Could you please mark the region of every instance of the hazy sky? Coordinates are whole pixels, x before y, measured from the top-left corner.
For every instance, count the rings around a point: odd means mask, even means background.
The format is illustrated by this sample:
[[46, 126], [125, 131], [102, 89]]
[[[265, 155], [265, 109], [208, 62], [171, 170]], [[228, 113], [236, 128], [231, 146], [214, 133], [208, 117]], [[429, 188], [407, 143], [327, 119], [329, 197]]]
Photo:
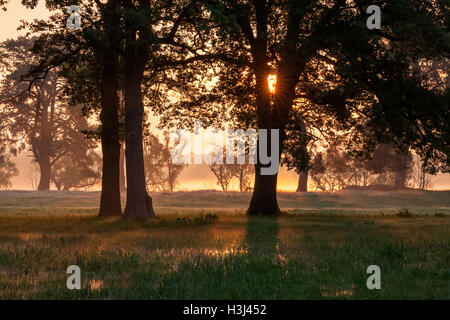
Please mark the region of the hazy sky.
[[0, 10], [0, 22], [1, 26], [0, 31], [0, 40], [3, 41], [7, 39], [16, 37], [20, 34], [24, 34], [24, 31], [18, 32], [17, 29], [20, 24], [20, 20], [24, 20], [30, 22], [34, 20], [34, 19], [45, 18], [49, 15], [49, 11], [46, 9], [43, 1], [39, 1], [39, 4], [37, 8], [33, 10], [27, 9], [22, 5], [20, 0], [10, 0], [6, 12]]
[[[6, 12], [0, 10], [0, 21], [1, 25], [0, 32], [0, 42], [10, 38], [14, 38], [21, 34], [25, 31], [18, 32], [17, 28], [20, 24], [20, 20], [31, 21], [36, 19], [49, 17], [49, 11], [45, 8], [44, 1], [39, 1], [39, 5], [36, 9], [32, 10], [27, 9], [20, 4], [21, 0], [10, 0]], [[191, 165], [183, 171], [179, 179], [179, 188], [187, 190], [218, 188], [215, 178], [206, 165]], [[13, 189], [31, 189], [32, 183], [33, 170], [30, 164], [31, 157], [30, 154], [21, 154], [17, 159], [18, 167], [20, 171], [20, 175], [13, 179]], [[285, 191], [296, 191], [298, 176], [293, 172], [289, 172], [282, 168], [279, 177], [279, 189]], [[450, 175], [439, 175], [433, 178], [433, 184], [435, 189], [450, 189]], [[236, 181], [233, 188], [238, 188]]]

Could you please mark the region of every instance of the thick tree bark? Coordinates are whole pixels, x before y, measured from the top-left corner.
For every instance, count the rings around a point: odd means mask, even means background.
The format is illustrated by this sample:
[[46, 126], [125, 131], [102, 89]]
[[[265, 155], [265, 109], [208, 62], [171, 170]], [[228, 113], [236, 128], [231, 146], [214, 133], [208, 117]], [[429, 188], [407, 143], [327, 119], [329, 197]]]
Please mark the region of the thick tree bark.
[[119, 125], [118, 112], [119, 106], [118, 87], [116, 69], [116, 65], [109, 63], [104, 63], [103, 80], [103, 84], [101, 90], [101, 98], [102, 108], [101, 112], [102, 134], [102, 148], [103, 156], [102, 179], [102, 188], [100, 204], [99, 216], [122, 216], [119, 185], [120, 173], [119, 165], [120, 161]]
[[143, 116], [144, 110], [141, 86], [145, 67], [149, 58], [148, 49], [148, 44], [138, 43], [142, 40], [146, 40], [148, 34], [148, 30], [139, 30], [140, 39], [137, 39], [137, 30], [135, 25], [131, 23], [126, 25], [130, 36], [127, 40], [125, 56], [125, 123], [126, 145], [126, 169], [127, 191], [127, 201], [124, 214], [124, 218], [132, 218], [140, 216], [150, 218], [155, 216], [152, 204], [152, 199], [148, 194], [146, 188], [143, 149], [143, 141], [142, 137], [143, 133]]
[[[102, 179], [102, 188], [99, 215], [101, 217], [122, 216], [119, 182], [120, 182], [120, 171], [119, 167], [120, 159], [119, 122], [118, 114], [119, 108], [119, 99], [118, 92], [119, 88], [118, 77], [118, 58], [116, 50], [118, 46], [117, 37], [113, 32], [107, 22], [105, 29], [106, 37], [110, 46], [103, 49], [101, 62], [103, 67], [102, 73], [101, 96], [101, 113], [100, 117], [102, 126], [102, 135], [101, 140], [103, 156]], [[110, 1], [109, 6], [116, 6], [116, 1]], [[112, 14], [113, 10], [107, 12]]]
[[152, 199], [147, 193], [146, 189], [144, 164], [143, 155], [142, 126], [143, 116], [143, 108], [141, 88], [141, 80], [135, 75], [129, 73], [126, 77], [125, 91], [126, 125], [126, 156], [127, 200], [124, 218], [132, 218], [138, 216], [142, 216], [150, 218], [155, 216], [152, 204]]
[[[258, 106], [262, 110], [258, 125], [259, 129], [273, 129], [277, 129], [279, 133], [278, 147], [279, 151], [277, 156], [280, 161], [282, 147], [286, 137], [285, 129], [294, 98], [296, 85], [298, 77], [298, 73], [289, 71], [289, 65], [281, 65], [278, 75], [278, 88], [279, 92], [276, 96], [273, 105], [268, 104], [264, 101], [265, 93], [261, 95], [262, 104]], [[258, 163], [255, 167], [255, 181], [254, 190], [250, 205], [247, 214], [252, 215], [278, 215], [280, 211], [277, 200], [276, 193], [277, 181], [278, 173], [271, 175], [261, 175], [260, 170], [262, 166], [260, 162], [258, 151]], [[271, 154], [271, 139], [269, 134], [267, 146], [267, 155]], [[265, 82], [267, 83], [267, 77], [264, 77]], [[263, 147], [258, 144], [258, 148]], [[265, 115], [270, 114], [269, 118]], [[270, 119], [268, 124], [267, 119]]]
[[260, 175], [260, 165], [255, 165], [255, 180], [254, 189], [250, 203], [247, 213], [249, 215], [278, 215], [280, 211], [277, 200], [276, 188], [277, 184], [277, 175]]
[[[258, 120], [258, 129], [268, 129], [268, 134], [272, 126], [272, 117], [273, 117], [267, 78], [269, 74], [267, 66], [267, 58], [265, 54], [267, 45], [265, 24], [262, 22], [260, 32], [265, 36], [256, 45], [256, 49], [254, 55], [255, 59], [256, 89], [256, 100]], [[280, 211], [277, 200], [276, 192], [277, 180], [277, 174], [273, 175], [262, 175], [261, 172], [262, 165], [260, 161], [259, 150], [261, 146], [258, 138], [257, 155], [257, 163], [255, 166], [255, 179], [253, 192], [249, 207], [247, 211], [247, 215], [278, 215]], [[267, 138], [266, 154], [270, 155], [271, 137]], [[261, 20], [265, 20], [268, 17], [260, 17]], [[262, 13], [265, 10], [260, 9]], [[265, 12], [260, 14], [264, 16]]]
[[296, 192], [307, 192], [308, 176], [308, 171], [301, 171], [299, 175], [298, 186]]

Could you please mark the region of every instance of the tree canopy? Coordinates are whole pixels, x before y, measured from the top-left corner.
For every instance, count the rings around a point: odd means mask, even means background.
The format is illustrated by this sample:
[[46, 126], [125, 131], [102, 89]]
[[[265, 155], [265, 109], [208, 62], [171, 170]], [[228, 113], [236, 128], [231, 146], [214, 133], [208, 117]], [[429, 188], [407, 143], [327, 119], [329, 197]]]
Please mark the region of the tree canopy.
[[[448, 1], [404, 0], [393, 1], [343, 0], [259, 0], [97, 1], [80, 1], [84, 27], [75, 31], [64, 28], [67, 15], [59, 13], [52, 16], [49, 21], [40, 21], [27, 26], [39, 35], [32, 50], [39, 54], [39, 60], [29, 72], [34, 82], [43, 79], [53, 68], [60, 67], [67, 82], [66, 92], [76, 101], [85, 103], [85, 110], [101, 109], [103, 154], [115, 164], [108, 170], [103, 167], [103, 182], [109, 171], [112, 184], [116, 185], [121, 131], [126, 142], [128, 191], [126, 216], [135, 216], [147, 210], [147, 216], [152, 216], [151, 200], [145, 190], [142, 137], [144, 106], [150, 107], [161, 119], [161, 126], [192, 127], [196, 120], [201, 120], [204, 126], [273, 129], [279, 130], [280, 159], [282, 163], [300, 173], [309, 169], [310, 150], [317, 139], [332, 139], [338, 134], [346, 135], [346, 149], [359, 157], [369, 157], [380, 144], [390, 144], [400, 152], [414, 151], [421, 159], [424, 170], [431, 172], [449, 172], [449, 97], [448, 78], [438, 71], [448, 65], [450, 47]], [[265, 166], [259, 158], [255, 166], [255, 185], [248, 213], [274, 215], [280, 212], [276, 198], [277, 174], [265, 175], [260, 172]], [[382, 9], [381, 29], [368, 29], [366, 8], [375, 4]], [[65, 8], [61, 2], [46, 0], [48, 8]], [[122, 101], [125, 127], [120, 130], [119, 111]], [[36, 0], [22, 1], [27, 6], [36, 6]], [[269, 79], [276, 80], [276, 85], [270, 84]]]

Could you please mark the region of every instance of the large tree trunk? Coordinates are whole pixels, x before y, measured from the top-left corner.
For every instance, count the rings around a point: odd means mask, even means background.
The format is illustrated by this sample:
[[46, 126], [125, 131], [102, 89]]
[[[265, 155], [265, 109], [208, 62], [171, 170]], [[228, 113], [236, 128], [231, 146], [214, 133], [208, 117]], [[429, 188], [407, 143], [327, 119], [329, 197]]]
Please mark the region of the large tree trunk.
[[[299, 74], [288, 71], [289, 66], [281, 66], [278, 74], [277, 89], [280, 93], [276, 94], [273, 104], [267, 103], [267, 93], [261, 91], [264, 90], [267, 92], [267, 76], [263, 75], [259, 81], [264, 81], [259, 91], [260, 99], [259, 110], [259, 121], [258, 125], [259, 129], [268, 129], [267, 147], [266, 154], [268, 155], [272, 153], [272, 142], [270, 130], [273, 129], [278, 130], [279, 135], [278, 144], [278, 160], [280, 160], [282, 147], [286, 137], [285, 127], [288, 119], [295, 93], [295, 87]], [[276, 192], [278, 172], [272, 175], [262, 175], [260, 171], [262, 167], [259, 154], [259, 149], [265, 146], [261, 146], [258, 138], [258, 154], [257, 158], [258, 162], [255, 168], [255, 181], [253, 194], [247, 214], [252, 215], [279, 215], [280, 209], [277, 201]], [[269, 124], [267, 121], [267, 115], [269, 115]]]
[[38, 191], [47, 191], [50, 189], [51, 175], [51, 168], [50, 151], [51, 137], [49, 125], [48, 114], [48, 110], [45, 104], [42, 109], [41, 118], [41, 127], [39, 140], [37, 148], [38, 152], [37, 160], [40, 168], [40, 178], [38, 186]]
[[[101, 113], [100, 117], [102, 126], [102, 150], [103, 156], [102, 179], [102, 188], [100, 204], [99, 216], [103, 217], [108, 216], [122, 216], [119, 182], [120, 168], [119, 170], [120, 156], [119, 127], [119, 120], [118, 116], [119, 106], [119, 99], [118, 92], [119, 88], [118, 79], [118, 59], [116, 49], [118, 46], [117, 41], [117, 37], [112, 31], [110, 27], [106, 23], [105, 30], [110, 47], [104, 48], [102, 54], [102, 63], [103, 69], [102, 73], [101, 96]], [[115, 1], [110, 1], [111, 5], [115, 5]], [[107, 10], [108, 13], [114, 12]]]
[[298, 186], [296, 192], [307, 192], [308, 178], [308, 171], [301, 171], [299, 175]]
[[[249, 207], [247, 211], [247, 215], [270, 215], [274, 216], [280, 214], [280, 209], [278, 205], [276, 193], [277, 181], [277, 174], [271, 175], [261, 175], [261, 169], [263, 166], [260, 161], [259, 151], [261, 147], [267, 148], [266, 152], [267, 156], [271, 154], [271, 139], [270, 130], [272, 128], [272, 110], [273, 106], [271, 103], [267, 78], [269, 73], [267, 69], [267, 61], [265, 55], [256, 54], [255, 60], [257, 61], [256, 74], [256, 89], [257, 95], [256, 100], [258, 119], [258, 129], [267, 129], [268, 133], [267, 142], [267, 146], [261, 146], [259, 137], [258, 139], [257, 152], [257, 163], [255, 166], [255, 173], [254, 188]], [[266, 44], [264, 40], [260, 47], [266, 48]]]
[[120, 169], [120, 193], [122, 194], [126, 193], [126, 187], [125, 168], [125, 151], [124, 144], [121, 144], [120, 153], [120, 165], [119, 163]]
[[134, 75], [129, 74], [126, 78], [125, 94], [126, 122], [126, 161], [127, 195], [127, 200], [124, 218], [132, 218], [138, 216], [142, 216], [150, 218], [155, 216], [152, 204], [152, 199], [146, 192], [142, 134], [143, 108], [141, 88], [141, 81]]
[[38, 190], [41, 191], [47, 191], [50, 189], [51, 169], [49, 153], [48, 152], [40, 155], [39, 168], [40, 166], [40, 178], [38, 186]]
[[119, 100], [117, 92], [118, 88], [118, 84], [116, 78], [115, 66], [104, 64], [102, 95], [102, 108], [101, 112], [102, 132], [102, 150], [103, 156], [102, 179], [102, 188], [100, 204], [99, 216], [122, 216], [119, 182], [120, 147], [118, 129], [119, 131], [119, 122], [118, 118]]
[[[299, 10], [290, 10], [287, 22], [288, 26], [279, 61], [277, 72], [277, 81], [274, 95], [270, 94], [268, 79], [269, 74], [274, 71], [267, 66], [270, 61], [268, 54], [268, 27], [269, 12], [266, 1], [255, 1], [256, 25], [257, 36], [252, 46], [253, 62], [256, 81], [256, 102], [258, 121], [258, 129], [279, 129], [279, 151], [281, 152], [285, 137], [286, 124], [289, 118], [295, 96], [295, 88], [305, 62], [292, 53], [296, 51], [296, 36], [299, 31]], [[278, 215], [280, 211], [276, 197], [277, 173], [273, 175], [261, 175], [261, 164], [258, 153], [258, 160], [255, 169], [255, 181], [254, 190], [248, 211], [248, 215]], [[271, 150], [269, 141], [267, 150]]]
[[55, 105], [57, 78], [56, 72], [53, 71], [48, 74], [42, 87], [40, 102], [42, 106], [40, 116], [40, 130], [39, 137], [36, 148], [37, 154], [35, 152], [35, 157], [39, 164], [40, 170], [40, 180], [38, 186], [38, 191], [46, 191], [50, 190], [51, 176], [51, 149], [53, 125], [53, 116]]
[[127, 201], [124, 214], [124, 218], [131, 218], [139, 216], [150, 218], [155, 216], [152, 204], [152, 199], [148, 194], [146, 188], [142, 137], [143, 125], [142, 126], [144, 109], [141, 87], [144, 70], [148, 59], [148, 44], [135, 44], [146, 37], [146, 32], [139, 32], [142, 39], [137, 39], [136, 34], [137, 32], [135, 24], [129, 24], [128, 28], [130, 39], [128, 39], [125, 56], [125, 123], [126, 145], [126, 168], [127, 190]]
[[260, 165], [255, 165], [255, 180], [254, 189], [250, 203], [247, 213], [249, 215], [277, 215], [280, 213], [280, 209], [278, 205], [277, 198], [276, 190], [277, 184], [277, 175], [260, 175]]

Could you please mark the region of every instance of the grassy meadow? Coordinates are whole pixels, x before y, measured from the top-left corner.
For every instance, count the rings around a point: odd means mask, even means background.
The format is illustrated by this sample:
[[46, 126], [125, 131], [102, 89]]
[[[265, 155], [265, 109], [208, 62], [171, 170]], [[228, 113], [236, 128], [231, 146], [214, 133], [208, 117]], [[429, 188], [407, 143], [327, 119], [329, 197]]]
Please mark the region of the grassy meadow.
[[[96, 217], [100, 193], [2, 191], [0, 195], [0, 299], [449, 299], [450, 265], [450, 191], [359, 192], [353, 191], [334, 193], [281, 193], [278, 200], [284, 213], [277, 218], [258, 217], [250, 218], [244, 214], [251, 195], [210, 191], [163, 193], [153, 194], [157, 219], [147, 220], [100, 219]], [[73, 263], [81, 268], [82, 290], [66, 289], [66, 268]], [[381, 290], [367, 290], [367, 267], [374, 264], [381, 267]]]

